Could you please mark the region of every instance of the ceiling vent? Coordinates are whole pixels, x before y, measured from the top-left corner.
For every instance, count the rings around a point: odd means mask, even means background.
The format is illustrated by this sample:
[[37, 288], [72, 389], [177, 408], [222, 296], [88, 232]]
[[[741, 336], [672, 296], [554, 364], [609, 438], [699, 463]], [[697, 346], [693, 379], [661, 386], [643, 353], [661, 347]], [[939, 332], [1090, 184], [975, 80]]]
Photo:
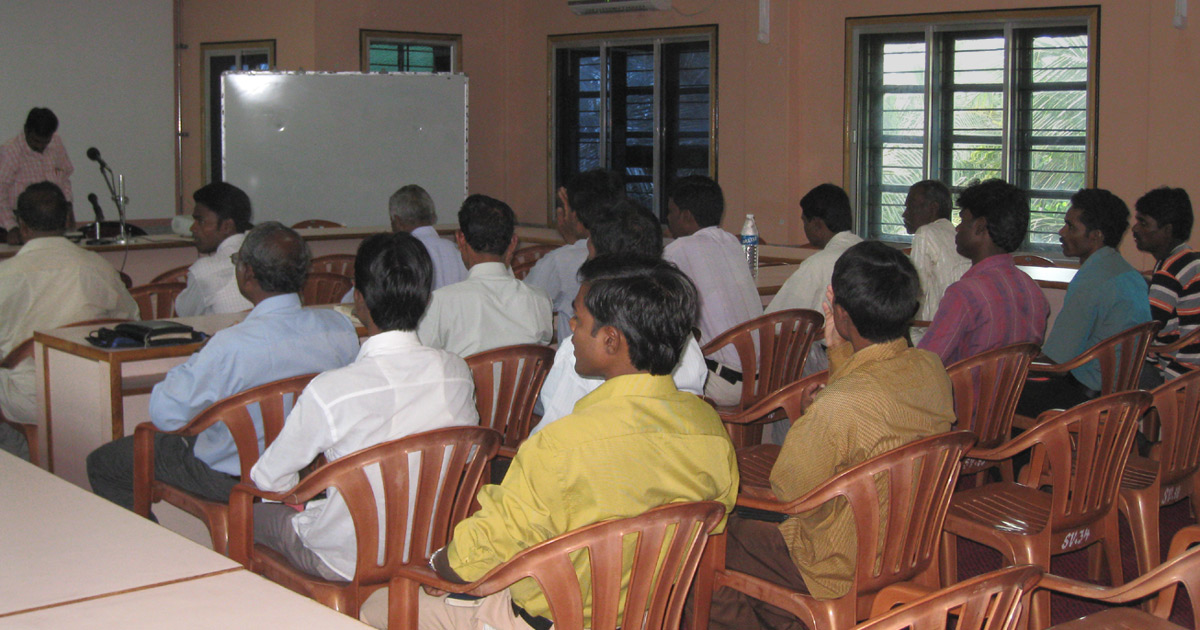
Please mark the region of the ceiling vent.
[[671, 8], [671, 0], [567, 0], [569, 8], [576, 14], [585, 15], [640, 11], [667, 10]]

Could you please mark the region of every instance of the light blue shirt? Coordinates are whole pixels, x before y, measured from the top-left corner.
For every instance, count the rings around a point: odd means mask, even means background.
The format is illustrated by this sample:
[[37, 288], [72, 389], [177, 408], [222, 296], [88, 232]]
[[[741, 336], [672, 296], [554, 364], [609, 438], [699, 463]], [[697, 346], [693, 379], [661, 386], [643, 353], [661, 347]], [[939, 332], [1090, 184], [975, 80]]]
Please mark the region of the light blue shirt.
[[[172, 368], [151, 393], [149, 409], [150, 418], [158, 428], [167, 431], [179, 429], [211, 404], [237, 393], [272, 381], [308, 373], [317, 373], [344, 366], [352, 362], [358, 352], [358, 339], [354, 327], [346, 317], [331, 309], [302, 309], [297, 293], [266, 298], [253, 308], [243, 322], [215, 334], [202, 349], [182, 364]], [[219, 423], [199, 434], [193, 454], [215, 470], [233, 475], [241, 475], [235, 442], [224, 425]], [[261, 452], [263, 448], [263, 429], [258, 409], [252, 409]]]
[[558, 317], [556, 324], [557, 339], [561, 341], [571, 336], [570, 321], [574, 314], [573, 302], [579, 291], [581, 284], [578, 279], [578, 271], [588, 256], [587, 239], [580, 239], [571, 244], [560, 247], [549, 252], [535, 263], [524, 280], [527, 284], [543, 289], [552, 300], [554, 310]]
[[411, 235], [419, 240], [425, 247], [431, 258], [434, 272], [433, 285], [433, 290], [465, 280], [468, 273], [457, 247], [453, 242], [441, 237], [432, 226], [423, 226], [412, 230]]
[[[1054, 361], [1060, 363], [1072, 359], [1100, 341], [1134, 326], [1150, 320], [1147, 283], [1140, 273], [1134, 268], [1113, 248], [1105, 246], [1090, 255], [1070, 282], [1064, 300], [1064, 304], [1043, 346], [1043, 352]], [[1098, 361], [1093, 361], [1071, 371], [1077, 380], [1090, 389], [1101, 390], [1101, 377]]]

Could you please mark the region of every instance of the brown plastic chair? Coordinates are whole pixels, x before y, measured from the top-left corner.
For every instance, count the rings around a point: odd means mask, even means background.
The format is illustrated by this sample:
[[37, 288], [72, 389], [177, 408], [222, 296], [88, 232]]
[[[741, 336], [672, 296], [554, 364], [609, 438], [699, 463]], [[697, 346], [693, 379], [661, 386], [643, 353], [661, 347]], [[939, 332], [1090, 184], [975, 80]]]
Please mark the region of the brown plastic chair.
[[[1011, 345], [984, 352], [957, 362], [946, 369], [953, 385], [957, 429], [972, 431], [978, 438], [975, 449], [992, 449], [1009, 440], [1017, 403], [1024, 386], [1031, 361], [1041, 352], [1035, 343]], [[993, 467], [993, 463], [973, 458], [969, 454], [963, 463], [962, 475], [974, 475], [977, 486], [983, 481], [987, 469]], [[1006, 478], [1011, 479], [1011, 470]]]
[[555, 351], [549, 347], [536, 344], [522, 344], [492, 349], [469, 356], [465, 360], [473, 375], [477, 410], [480, 418], [480, 425], [494, 429], [504, 436], [499, 455], [509, 458], [514, 456], [517, 448], [528, 436], [534, 424], [533, 410], [543, 383], [553, 362]]
[[1160, 424], [1161, 442], [1154, 446], [1151, 460], [1131, 454], [1121, 484], [1119, 508], [1129, 523], [1137, 556], [1138, 574], [1144, 574], [1160, 562], [1159, 527], [1159, 508], [1190, 498], [1193, 515], [1200, 515], [1200, 454], [1200, 371], [1192, 371], [1153, 390], [1153, 410]]
[[1147, 354], [1151, 356], [1158, 357], [1164, 355], [1173, 356], [1185, 347], [1195, 344], [1200, 343], [1200, 326], [1185, 335], [1169, 343], [1163, 344], [1151, 344], [1148, 349]]
[[1046, 257], [1030, 254], [1014, 254], [1012, 257], [1015, 265], [1022, 266], [1049, 267], [1058, 267], [1059, 265], [1054, 261]]
[[[705, 551], [704, 562], [695, 583], [695, 628], [707, 628], [714, 589], [729, 587], [783, 609], [799, 618], [809, 628], [847, 628], [891, 608], [899, 593], [930, 592], [938, 587], [937, 551], [943, 522], [958, 476], [962, 456], [976, 440], [973, 433], [956, 431], [914, 441], [839, 473], [809, 493], [790, 502], [739, 495], [737, 505], [792, 515], [804, 514], [842, 496], [852, 509], [857, 536], [856, 565], [850, 589], [841, 597], [822, 601], [756, 577], [725, 568], [726, 537], [714, 536]], [[880, 511], [881, 499], [886, 505], [886, 517]]]
[[[402, 564], [426, 564], [434, 551], [444, 546], [458, 523], [466, 517], [482, 481], [486, 462], [497, 452], [501, 435], [487, 428], [474, 426], [438, 429], [375, 445], [322, 466], [289, 491], [276, 493], [264, 491], [245, 481], [234, 488], [230, 498], [230, 558], [275, 582], [352, 617], [357, 617], [360, 605], [372, 591], [384, 586]], [[255, 497], [292, 504], [303, 504], [324, 491], [336, 492], [345, 502], [354, 524], [357, 554], [355, 575], [350, 582], [328, 581], [296, 569], [282, 554], [253, 542], [253, 505]], [[372, 487], [369, 471], [378, 470], [382, 492], [378, 497]]]
[[353, 280], [345, 276], [333, 273], [310, 272], [301, 293], [302, 305], [309, 306], [340, 303], [345, 294], [353, 287]]
[[150, 283], [175, 282], [181, 282], [186, 284], [190, 265], [185, 265], [179, 267], [173, 268], [159, 274], [152, 279]]
[[344, 225], [334, 221], [321, 219], [311, 219], [307, 220], [303, 220], [292, 225], [292, 229], [319, 228], [336, 228], [345, 227]]
[[[1167, 621], [1174, 605], [1177, 585], [1183, 584], [1188, 594], [1191, 610], [1200, 612], [1200, 549], [1187, 550], [1190, 545], [1200, 542], [1200, 527], [1192, 525], [1179, 530], [1172, 542], [1170, 560], [1126, 585], [1109, 588], [1081, 582], [1047, 573], [1043, 576], [1038, 588], [1116, 606], [1052, 627], [1057, 630], [1123, 630], [1135, 628], [1145, 630], [1180, 629], [1181, 627]], [[1152, 597], [1149, 601], [1149, 612], [1130, 606], [1124, 606]]]
[[853, 630], [945, 630], [949, 628], [956, 630], [1014, 630], [1020, 621], [1025, 594], [1034, 588], [1042, 573], [1038, 568], [1026, 565], [1019, 567], [1010, 567], [978, 576], [929, 595], [856, 626]]
[[[389, 588], [389, 627], [393, 630], [416, 630], [418, 588], [421, 583], [446, 591], [479, 596], [491, 595], [526, 577], [534, 578], [547, 598], [556, 630], [615, 630], [673, 630], [678, 628], [683, 606], [709, 534], [725, 516], [725, 506], [713, 501], [664, 505], [634, 517], [596, 523], [529, 547], [468, 585], [444, 581], [428, 567], [413, 565], [400, 567]], [[581, 585], [572, 557], [585, 553], [589, 561], [582, 569], [588, 577]], [[623, 584], [625, 549], [632, 551], [628, 580]], [[584, 617], [586, 604], [590, 603], [590, 621]]]
[[[1051, 556], [1089, 547], [1089, 574], [1093, 580], [1099, 579], [1102, 551], [1112, 583], [1123, 583], [1117, 511], [1117, 494], [1132, 444], [1137, 421], [1151, 404], [1152, 398], [1147, 392], [1136, 391], [1108, 395], [1059, 413], [996, 449], [975, 451], [973, 457], [998, 462], [1032, 448], [1030, 463], [1020, 483], [1004, 481], [956, 493], [946, 516], [942, 572], [951, 583], [957, 575], [956, 537], [964, 537], [999, 551], [1010, 564], [1032, 564], [1049, 571]], [[1031, 608], [1031, 628], [1043, 628], [1049, 625], [1049, 603], [1044, 592], [1034, 596]], [[1032, 486], [1041, 486], [1048, 479], [1049, 493]]]
[[143, 285], [130, 290], [130, 294], [138, 304], [141, 320], [155, 320], [173, 317], [176, 297], [186, 288], [186, 283], [176, 282], [162, 282]]
[[[722, 419], [728, 429], [773, 421], [781, 417], [794, 421], [802, 416], [805, 410], [803, 393], [810, 387], [816, 385], [824, 386], [828, 380], [828, 371], [821, 371], [783, 387], [743, 412]], [[736, 449], [741, 488], [770, 490], [770, 474], [781, 448], [775, 444], [756, 444]]]
[[353, 280], [354, 272], [355, 255], [349, 254], [329, 254], [331, 255], [320, 256], [312, 259], [310, 268], [310, 272], [327, 273], [332, 273], [344, 276]]
[[165, 501], [203, 520], [209, 530], [214, 551], [225, 554], [228, 542], [229, 506], [223, 502], [215, 502], [157, 480], [154, 475], [154, 433], [190, 436], [198, 435], [218, 422], [225, 423], [237, 447], [242, 479], [249, 479], [250, 471], [260, 456], [259, 437], [250, 411], [250, 407], [258, 407], [262, 419], [264, 448], [272, 443], [279, 433], [292, 404], [315, 374], [306, 374], [276, 381], [255, 387], [213, 403], [180, 429], [168, 432], [161, 431], [151, 422], [139, 423], [134, 432], [134, 512], [149, 519], [152, 502]]
[[512, 258], [511, 267], [515, 277], [519, 279], [524, 279], [538, 260], [551, 251], [559, 247], [552, 245], [531, 245], [516, 250]]
[[[737, 416], [771, 394], [800, 378], [805, 360], [816, 337], [823, 330], [824, 316], [818, 312], [805, 309], [790, 309], [764, 315], [729, 329], [715, 337], [702, 348], [702, 353], [708, 356], [730, 344], [734, 347], [740, 360], [743, 374], [741, 399], [737, 405], [727, 407], [719, 406], [717, 410], [723, 421]], [[751, 446], [761, 441], [762, 424], [734, 424], [725, 425], [736, 448]]]

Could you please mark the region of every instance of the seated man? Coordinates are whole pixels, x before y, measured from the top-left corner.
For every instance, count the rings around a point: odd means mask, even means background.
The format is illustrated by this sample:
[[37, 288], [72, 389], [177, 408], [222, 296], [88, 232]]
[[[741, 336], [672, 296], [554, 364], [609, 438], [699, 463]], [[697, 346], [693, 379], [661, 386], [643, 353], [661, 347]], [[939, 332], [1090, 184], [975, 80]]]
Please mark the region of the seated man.
[[[421, 346], [414, 330], [430, 299], [433, 272], [430, 258], [421, 242], [406, 232], [368, 236], [360, 245], [355, 262], [355, 313], [371, 335], [363, 344], [353, 364], [318, 375], [300, 395], [276, 440], [267, 448], [251, 471], [251, 479], [262, 489], [278, 492], [288, 490], [299, 482], [299, 473], [323, 452], [329, 462], [368, 447], [416, 433], [446, 427], [478, 424], [472, 374], [462, 359], [447, 352]], [[254, 506], [254, 540], [280, 552], [299, 569], [328, 580], [351, 580], [356, 568], [355, 528], [344, 502], [332, 488], [327, 499], [311, 500], [302, 513], [280, 503], [259, 503]]]
[[392, 232], [409, 232], [425, 246], [433, 263], [433, 290], [464, 280], [468, 274], [460, 255], [453, 243], [441, 237], [433, 227], [437, 217], [434, 202], [426, 190], [419, 185], [412, 184], [401, 187], [389, 199], [389, 215]]
[[502, 201], [476, 193], [464, 201], [458, 214], [459, 228], [456, 234], [458, 246], [469, 272], [466, 280], [434, 291], [429, 307], [421, 321], [417, 331], [422, 343], [430, 347], [443, 349], [463, 357], [498, 347], [529, 343], [548, 344], [553, 339], [551, 301], [541, 289], [531, 287], [515, 278], [508, 264], [516, 247], [515, 217], [510, 207]]
[[[358, 349], [357, 335], [348, 318], [330, 309], [302, 309], [298, 295], [307, 277], [312, 259], [307, 245], [296, 232], [272, 220], [248, 232], [234, 260], [239, 291], [255, 306], [242, 322], [216, 333], [199, 352], [169, 371], [163, 381], [155, 385], [150, 398], [149, 417], [160, 430], [171, 431], [181, 428], [213, 403], [243, 391], [279, 379], [338, 368], [352, 362]], [[226, 501], [241, 472], [235, 442], [226, 427], [219, 422], [194, 438], [155, 433], [155, 478], [215, 501]], [[88, 478], [95, 493], [131, 510], [133, 505], [133, 437], [124, 437], [96, 449], [87, 458]]]
[[921, 308], [916, 316], [918, 320], [929, 321], [933, 319], [940, 301], [948, 286], [959, 280], [971, 265], [971, 261], [957, 252], [955, 241], [956, 229], [950, 220], [952, 209], [950, 192], [942, 182], [935, 180], [923, 180], [912, 185], [907, 194], [903, 219], [906, 231], [912, 235], [910, 256], [918, 273], [922, 289]]
[[527, 284], [543, 289], [552, 301], [557, 315], [556, 330], [557, 340], [562, 341], [571, 335], [570, 320], [573, 315], [572, 304], [580, 286], [577, 277], [578, 270], [588, 257], [588, 240], [592, 224], [615, 203], [625, 196], [623, 179], [616, 172], [605, 169], [595, 169], [573, 175], [557, 193], [559, 205], [555, 211], [557, 228], [567, 244], [548, 253], [536, 262], [524, 280]]
[[1015, 266], [1011, 253], [1023, 244], [1029, 225], [1029, 201], [1025, 192], [999, 179], [993, 179], [968, 187], [959, 197], [960, 223], [956, 230], [955, 240], [957, 252], [971, 261], [971, 267], [959, 280], [948, 287], [928, 328], [917, 347], [937, 354], [946, 366], [986, 351], [1017, 343], [1042, 343], [1050, 307], [1044, 293], [1030, 277]]
[[[673, 263], [691, 279], [700, 294], [700, 314], [697, 326], [701, 334], [699, 342], [705, 344], [728, 329], [760, 316], [762, 308], [754, 279], [750, 272], [739, 237], [721, 229], [721, 222], [724, 211], [724, 198], [720, 186], [708, 177], [693, 175], [679, 179], [670, 190], [667, 221], [674, 240], [664, 248], [663, 259]], [[732, 345], [718, 351], [705, 360], [710, 373], [706, 383], [705, 394], [721, 405], [733, 405], [740, 400], [742, 389], [741, 361]]]
[[[1161, 187], [1148, 192], [1136, 202], [1133, 235], [1139, 250], [1152, 254], [1156, 261], [1149, 289], [1150, 310], [1152, 317], [1163, 324], [1155, 339], [1154, 344], [1169, 344], [1190, 333], [1200, 325], [1200, 255], [1188, 245], [1193, 223], [1193, 212], [1189, 197], [1185, 189]], [[1150, 389], [1192, 370], [1200, 369], [1200, 343], [1187, 345], [1175, 354], [1152, 357], [1142, 372], [1142, 389]]]
[[241, 247], [246, 231], [251, 228], [251, 204], [249, 198], [241, 189], [224, 182], [214, 182], [194, 191], [193, 198], [195, 202], [191, 231], [200, 257], [189, 269], [186, 288], [176, 298], [175, 306], [176, 314], [181, 317], [238, 312], [249, 309], [253, 306], [240, 291], [231, 257]]
[[[458, 582], [475, 579], [530, 546], [594, 522], [637, 515], [668, 503], [716, 500], [732, 508], [738, 487], [738, 472], [731, 442], [712, 407], [694, 395], [677, 391], [669, 375], [695, 322], [698, 307], [695, 287], [674, 266], [655, 260], [609, 257], [590, 260], [580, 269], [581, 288], [574, 305], [575, 367], [581, 375], [602, 377], [607, 382], [578, 402], [574, 413], [551, 424], [521, 445], [501, 485], [486, 485], [477, 496], [481, 509], [457, 525], [449, 545], [433, 554], [432, 565], [444, 578]], [[548, 604], [536, 585], [524, 580], [504, 592], [469, 603], [421, 594], [421, 628], [482, 627], [517, 628], [547, 624]], [[384, 589], [373, 594], [362, 607], [362, 618], [376, 627], [385, 627], [387, 595]], [[584, 599], [584, 620], [590, 620], [590, 600]]]
[[[1140, 272], [1133, 268], [1117, 250], [1129, 223], [1129, 209], [1120, 198], [1103, 189], [1082, 189], [1070, 198], [1071, 204], [1059, 233], [1064, 255], [1079, 258], [1080, 268], [1068, 286], [1063, 305], [1042, 348], [1044, 357], [1059, 364], [1074, 358], [1104, 339], [1150, 320], [1147, 285]], [[1061, 377], [1030, 377], [1019, 401], [1017, 412], [1028, 417], [1035, 417], [1048, 409], [1066, 409], [1096, 397], [1101, 387], [1100, 361], [1092, 361]]]
[[[649, 211], [633, 201], [623, 200], [612, 207], [611, 214], [594, 222], [587, 245], [589, 258], [606, 255], [632, 256], [657, 259], [662, 255], [662, 234], [659, 222]], [[602, 378], [582, 376], [576, 372], [573, 337], [569, 336], [562, 340], [555, 354], [554, 362], [538, 395], [542, 410], [541, 420], [530, 432], [535, 433], [556, 420], [571, 413], [579, 400], [604, 383]], [[689, 335], [679, 362], [671, 372], [677, 389], [703, 396], [705, 379], [708, 373], [700, 347], [694, 335]]]
[[[18, 197], [16, 212], [17, 228], [25, 244], [14, 256], [0, 263], [0, 358], [33, 335], [34, 329], [50, 329], [79, 321], [104, 318], [137, 319], [140, 311], [114, 268], [99, 255], [81, 248], [62, 237], [69, 212], [68, 203], [58, 186], [48, 181], [29, 185]], [[38, 424], [34, 361], [32, 357], [11, 369], [0, 369], [0, 408], [8, 420], [26, 424]], [[8, 425], [0, 424], [0, 448], [28, 460], [29, 452], [25, 437]]]
[[[794, 500], [851, 466], [918, 439], [948, 431], [955, 420], [952, 385], [937, 355], [909, 347], [904, 334], [919, 306], [919, 283], [914, 266], [902, 252], [878, 242], [863, 242], [848, 249], [836, 263], [824, 310], [826, 317], [825, 335], [831, 365], [828, 386], [812, 395], [810, 404], [788, 433], [770, 477], [773, 494], [781, 501]], [[727, 565], [732, 569], [756, 575], [823, 600], [846, 594], [855, 568], [856, 531], [853, 516], [845, 499], [839, 498], [815, 510], [790, 518], [779, 524], [730, 516], [728, 532]], [[803, 628], [794, 616], [730, 589], [720, 589], [714, 595], [711, 626], [719, 628]]]

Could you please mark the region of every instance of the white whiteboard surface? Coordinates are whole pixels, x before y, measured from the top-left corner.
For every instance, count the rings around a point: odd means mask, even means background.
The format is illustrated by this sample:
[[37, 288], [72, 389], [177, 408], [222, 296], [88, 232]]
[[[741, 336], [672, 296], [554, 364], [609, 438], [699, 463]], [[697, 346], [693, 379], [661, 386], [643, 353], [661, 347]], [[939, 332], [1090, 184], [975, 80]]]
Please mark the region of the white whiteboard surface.
[[222, 86], [224, 150], [223, 161], [224, 179], [248, 192], [254, 209], [253, 221], [277, 220], [289, 225], [304, 219], [329, 219], [350, 227], [386, 225], [388, 197], [404, 184], [419, 184], [433, 196], [440, 223], [453, 223], [467, 189], [467, 77], [461, 74], [233, 72], [223, 75]]

